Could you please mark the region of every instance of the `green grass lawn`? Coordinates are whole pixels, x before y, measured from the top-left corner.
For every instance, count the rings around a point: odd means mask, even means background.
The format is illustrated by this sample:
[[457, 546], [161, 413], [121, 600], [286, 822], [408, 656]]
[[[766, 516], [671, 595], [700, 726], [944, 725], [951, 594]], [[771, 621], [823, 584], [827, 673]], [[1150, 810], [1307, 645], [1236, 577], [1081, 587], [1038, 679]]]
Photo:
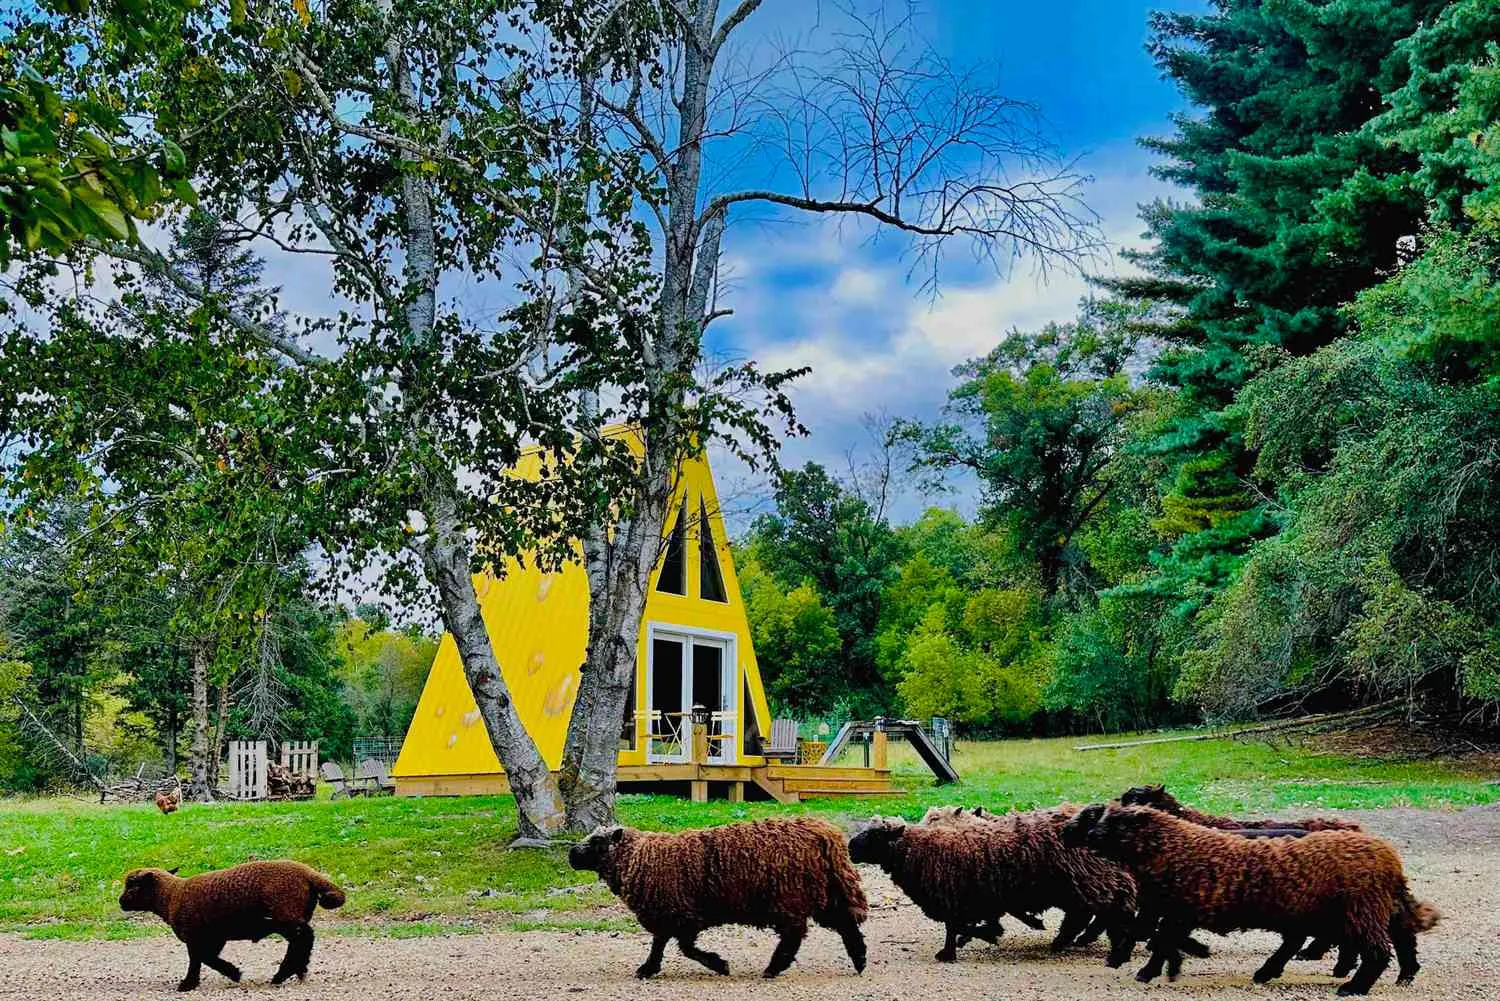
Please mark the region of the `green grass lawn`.
[[[194, 806], [164, 817], [152, 805], [104, 807], [71, 799], [0, 801], [0, 931], [50, 938], [118, 938], [166, 932], [154, 917], [126, 917], [116, 909], [122, 873], [137, 865], [180, 866], [189, 874], [257, 858], [295, 857], [328, 873], [348, 891], [349, 904], [320, 922], [332, 933], [407, 936], [499, 929], [631, 928], [634, 924], [605, 906], [610, 894], [588, 875], [570, 871], [563, 851], [507, 851], [503, 846], [515, 830], [514, 805], [507, 796]], [[1448, 761], [1399, 762], [1319, 753], [1314, 743], [1291, 747], [1252, 741], [1214, 740], [1082, 753], [1072, 751], [1077, 739], [960, 743], [954, 760], [965, 781], [958, 787], [935, 787], [907, 747], [892, 746], [892, 766], [907, 795], [868, 800], [820, 800], [796, 808], [770, 804], [692, 803], [664, 796], [626, 795], [619, 806], [623, 821], [642, 828], [677, 829], [801, 810], [843, 819], [878, 812], [918, 816], [930, 805], [959, 802], [1000, 810], [1105, 799], [1144, 781], [1164, 781], [1183, 800], [1216, 812], [1244, 814], [1296, 809], [1459, 806], [1500, 800], [1500, 789], [1484, 782], [1496, 776]]]

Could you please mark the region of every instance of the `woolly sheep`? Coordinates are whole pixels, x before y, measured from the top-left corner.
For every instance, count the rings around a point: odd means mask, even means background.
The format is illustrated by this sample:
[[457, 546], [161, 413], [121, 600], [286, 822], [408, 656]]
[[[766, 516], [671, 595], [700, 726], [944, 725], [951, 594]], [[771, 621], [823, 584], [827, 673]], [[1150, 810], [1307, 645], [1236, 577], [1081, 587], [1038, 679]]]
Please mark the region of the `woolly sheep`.
[[697, 948], [695, 939], [704, 930], [729, 923], [774, 929], [781, 938], [763, 975], [771, 979], [787, 969], [795, 959], [810, 920], [839, 933], [856, 972], [864, 971], [867, 950], [859, 926], [868, 914], [866, 898], [840, 831], [825, 821], [804, 817], [755, 821], [680, 833], [644, 832], [625, 827], [602, 828], [569, 851], [569, 863], [574, 869], [596, 872], [654, 937], [650, 954], [635, 975], [644, 979], [659, 972], [665, 947], [675, 937], [683, 955], [724, 976], [729, 966], [719, 955]]
[[1091, 913], [1103, 915], [1111, 939], [1110, 966], [1122, 964], [1134, 943], [1129, 931], [1137, 900], [1133, 880], [1123, 869], [1090, 852], [1062, 847], [1055, 822], [1050, 816], [1018, 814], [1013, 824], [990, 824], [955, 827], [909, 825], [897, 818], [873, 821], [850, 840], [853, 861], [880, 865], [928, 917], [945, 925], [946, 940], [936, 959], [954, 962], [961, 935], [1003, 911], [1033, 913], [1057, 906], [1068, 916], [1053, 943], [1054, 950], [1069, 945]]
[[1198, 825], [1155, 809], [1100, 804], [1083, 809], [1066, 827], [1064, 838], [1120, 862], [1134, 874], [1143, 902], [1161, 915], [1161, 925], [1151, 944], [1152, 958], [1136, 977], [1144, 982], [1155, 978], [1166, 962], [1170, 977], [1180, 968], [1181, 956], [1175, 943], [1197, 926], [1221, 933], [1261, 928], [1280, 933], [1284, 943], [1254, 974], [1259, 984], [1276, 978], [1309, 933], [1330, 928], [1357, 953], [1361, 964], [1353, 977], [1338, 988], [1341, 995], [1366, 994], [1388, 965], [1393, 945], [1400, 964], [1398, 983], [1410, 983], [1418, 969], [1415, 934], [1436, 924], [1438, 912], [1410, 895], [1399, 856], [1389, 843], [1361, 832], [1320, 830], [1299, 838], [1248, 838]]
[[165, 921], [188, 950], [190, 967], [177, 989], [187, 992], [199, 986], [201, 965], [206, 965], [238, 983], [241, 971], [219, 955], [227, 941], [258, 941], [270, 935], [282, 935], [289, 945], [272, 983], [280, 983], [293, 975], [305, 980], [315, 937], [310, 922], [317, 905], [335, 909], [345, 902], [345, 893], [326, 877], [302, 863], [282, 860], [254, 862], [184, 878], [177, 875], [177, 870], [138, 869], [126, 874], [120, 905], [124, 911], [150, 911]]
[[1283, 831], [1297, 829], [1309, 831], [1332, 830], [1361, 831], [1359, 823], [1333, 818], [1316, 817], [1290, 821], [1272, 819], [1244, 820], [1205, 814], [1181, 803], [1161, 785], [1135, 786], [1122, 794], [1119, 801], [1122, 806], [1149, 806], [1202, 826], [1224, 830], [1278, 829]]

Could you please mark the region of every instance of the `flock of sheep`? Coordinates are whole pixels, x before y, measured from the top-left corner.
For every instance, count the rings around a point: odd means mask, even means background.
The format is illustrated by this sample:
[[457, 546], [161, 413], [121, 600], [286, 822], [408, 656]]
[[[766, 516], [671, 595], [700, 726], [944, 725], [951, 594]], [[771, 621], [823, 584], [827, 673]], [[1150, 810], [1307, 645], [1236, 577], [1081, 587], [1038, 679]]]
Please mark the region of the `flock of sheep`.
[[[1438, 911], [1411, 896], [1398, 854], [1390, 844], [1342, 820], [1244, 821], [1208, 816], [1181, 805], [1160, 786], [1131, 788], [1116, 803], [996, 815], [979, 808], [935, 807], [918, 823], [876, 816], [849, 837], [826, 821], [809, 817], [769, 819], [683, 833], [654, 833], [617, 826], [599, 830], [569, 851], [572, 867], [597, 873], [654, 937], [637, 977], [654, 976], [674, 938], [682, 954], [719, 974], [728, 974], [727, 961], [696, 943], [703, 930], [733, 924], [773, 929], [780, 939], [763, 975], [773, 978], [792, 965], [811, 922], [839, 933], [856, 972], [864, 970], [867, 954], [860, 928], [869, 910], [855, 863], [878, 865], [947, 935], [937, 960], [951, 962], [970, 940], [996, 941], [1006, 915], [1039, 929], [1043, 911], [1058, 907], [1065, 917], [1050, 947], [1059, 952], [1108, 936], [1108, 966], [1119, 967], [1144, 940], [1150, 957], [1136, 978], [1144, 982], [1179, 973], [1184, 955], [1208, 956], [1191, 932], [1263, 929], [1281, 934], [1283, 942], [1253, 975], [1258, 984], [1280, 977], [1291, 958], [1320, 959], [1337, 946], [1336, 977], [1353, 973], [1337, 993], [1366, 994], [1396, 955], [1399, 984], [1409, 984], [1417, 971], [1416, 934], [1435, 925]], [[259, 862], [185, 879], [161, 870], [137, 870], [127, 875], [121, 907], [160, 915], [188, 947], [190, 966], [180, 990], [196, 988], [201, 964], [237, 981], [240, 971], [219, 956], [226, 941], [282, 934], [289, 946], [274, 982], [305, 975], [314, 936], [309, 922], [317, 906], [338, 907], [345, 895], [324, 876], [296, 862]]]

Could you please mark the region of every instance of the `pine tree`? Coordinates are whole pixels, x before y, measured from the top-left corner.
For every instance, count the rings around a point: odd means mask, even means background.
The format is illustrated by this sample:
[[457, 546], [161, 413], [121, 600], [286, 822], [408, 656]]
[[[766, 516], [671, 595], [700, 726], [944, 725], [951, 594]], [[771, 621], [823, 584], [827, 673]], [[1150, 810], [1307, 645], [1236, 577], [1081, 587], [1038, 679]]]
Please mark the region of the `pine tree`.
[[1181, 414], [1151, 445], [1156, 451], [1176, 456], [1181, 469], [1165, 487], [1163, 528], [1174, 549], [1146, 589], [1179, 597], [1192, 612], [1235, 576], [1239, 560], [1255, 539], [1274, 533], [1276, 526], [1253, 493], [1238, 486], [1253, 469], [1231, 404], [1248, 379], [1288, 356], [1303, 356], [1349, 333], [1350, 319], [1341, 306], [1396, 268], [1403, 239], [1419, 230], [1424, 199], [1406, 179], [1417, 159], [1370, 126], [1386, 107], [1381, 95], [1406, 85], [1408, 57], [1400, 43], [1449, 4], [1447, 0], [1219, 0], [1211, 14], [1154, 14], [1150, 50], [1165, 73], [1201, 111], [1177, 118], [1175, 134], [1143, 142], [1165, 158], [1153, 172], [1192, 191], [1192, 202], [1157, 201], [1143, 212], [1156, 246], [1136, 258], [1146, 275], [1110, 283], [1115, 294], [1156, 305], [1151, 332], [1163, 346], [1151, 375], [1181, 393]]

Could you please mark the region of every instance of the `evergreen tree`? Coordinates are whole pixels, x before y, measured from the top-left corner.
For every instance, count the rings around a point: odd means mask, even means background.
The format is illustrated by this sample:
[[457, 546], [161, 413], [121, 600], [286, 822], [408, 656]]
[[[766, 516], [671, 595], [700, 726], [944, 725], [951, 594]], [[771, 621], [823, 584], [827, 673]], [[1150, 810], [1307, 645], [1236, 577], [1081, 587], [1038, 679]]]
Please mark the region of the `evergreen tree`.
[[1245, 383], [1280, 358], [1304, 356], [1350, 332], [1350, 318], [1340, 307], [1387, 275], [1398, 263], [1399, 247], [1419, 229], [1424, 199], [1405, 179], [1416, 161], [1409, 151], [1385, 140], [1370, 124], [1386, 109], [1381, 95], [1408, 84], [1408, 57], [1400, 42], [1444, 9], [1450, 0], [1219, 0], [1207, 14], [1160, 13], [1153, 16], [1150, 49], [1161, 69], [1199, 110], [1178, 118], [1174, 135], [1143, 141], [1164, 158], [1153, 173], [1190, 189], [1191, 202], [1157, 201], [1143, 215], [1156, 246], [1137, 258], [1146, 275], [1108, 283], [1114, 292], [1156, 307], [1146, 325], [1162, 345], [1151, 376], [1181, 393], [1182, 413], [1153, 443], [1154, 449], [1176, 456], [1179, 468], [1167, 483], [1159, 529], [1172, 548], [1145, 590], [1177, 599], [1181, 611], [1192, 614], [1235, 578], [1251, 543], [1274, 534], [1278, 525], [1258, 492], [1245, 488], [1254, 464], [1230, 406]]

